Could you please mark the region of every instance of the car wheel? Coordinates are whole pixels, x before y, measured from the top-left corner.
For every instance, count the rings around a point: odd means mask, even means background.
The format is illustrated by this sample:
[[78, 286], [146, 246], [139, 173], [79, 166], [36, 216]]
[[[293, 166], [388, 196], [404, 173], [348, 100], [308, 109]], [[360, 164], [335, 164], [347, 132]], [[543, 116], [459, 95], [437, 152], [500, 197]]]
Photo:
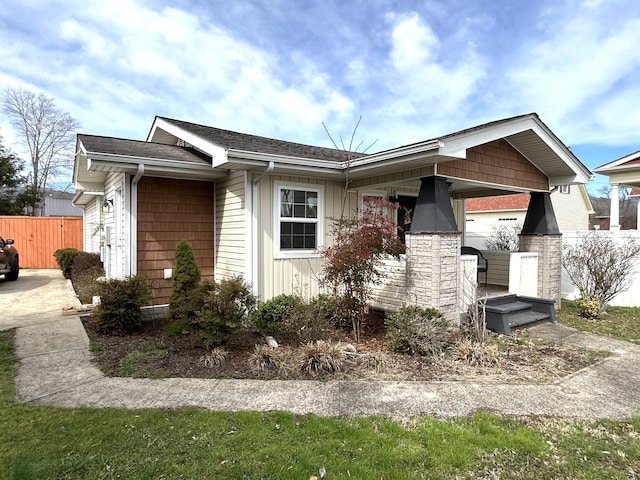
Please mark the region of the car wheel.
[[11, 269], [10, 273], [5, 274], [5, 279], [10, 281], [14, 281], [18, 279], [19, 273], [19, 260], [17, 255], [14, 259]]

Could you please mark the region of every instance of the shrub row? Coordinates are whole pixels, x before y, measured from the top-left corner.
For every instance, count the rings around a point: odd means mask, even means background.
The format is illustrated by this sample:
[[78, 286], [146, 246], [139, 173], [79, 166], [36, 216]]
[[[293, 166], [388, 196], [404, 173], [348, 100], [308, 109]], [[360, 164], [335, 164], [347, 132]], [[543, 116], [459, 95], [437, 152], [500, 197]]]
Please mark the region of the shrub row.
[[104, 276], [104, 271], [99, 254], [95, 253], [84, 252], [74, 248], [67, 248], [57, 250], [53, 253], [57, 263], [65, 278], [70, 279], [78, 297], [83, 304], [92, 302], [92, 297], [99, 294], [99, 287], [97, 279]]

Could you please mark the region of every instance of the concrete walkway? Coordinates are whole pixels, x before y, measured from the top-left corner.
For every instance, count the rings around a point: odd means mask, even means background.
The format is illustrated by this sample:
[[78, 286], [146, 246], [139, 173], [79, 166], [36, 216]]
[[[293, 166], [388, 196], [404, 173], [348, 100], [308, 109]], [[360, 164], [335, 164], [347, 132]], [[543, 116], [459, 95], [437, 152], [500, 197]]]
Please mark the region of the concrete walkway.
[[224, 411], [254, 410], [258, 411], [281, 410], [299, 414], [310, 413], [327, 416], [358, 415], [382, 415], [392, 417], [407, 417], [425, 414], [441, 417], [463, 416], [478, 411], [489, 411], [499, 414], [621, 419], [640, 413], [640, 347], [629, 343], [581, 333], [560, 325], [542, 324], [531, 329], [532, 336], [585, 347], [610, 350], [615, 354], [601, 363], [578, 372], [554, 384], [536, 385], [492, 385], [457, 382], [276, 381], [195, 379], [138, 379], [106, 377], [90, 363], [89, 341], [78, 316], [61, 316], [61, 308], [78, 304], [69, 282], [56, 270], [23, 270], [18, 282], [7, 282], [0, 278], [0, 330], [16, 328], [17, 359], [16, 394], [18, 401], [33, 404], [72, 407], [172, 408], [195, 407]]

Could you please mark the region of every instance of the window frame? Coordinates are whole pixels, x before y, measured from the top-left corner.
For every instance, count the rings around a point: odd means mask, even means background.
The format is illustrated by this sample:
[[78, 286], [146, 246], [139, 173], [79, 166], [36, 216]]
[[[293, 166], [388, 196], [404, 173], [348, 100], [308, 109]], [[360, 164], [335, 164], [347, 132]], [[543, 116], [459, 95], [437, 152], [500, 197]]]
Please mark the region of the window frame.
[[570, 194], [570, 185], [560, 185], [559, 192], [559, 193], [564, 194]]
[[[273, 196], [273, 250], [275, 259], [302, 258], [316, 258], [321, 257], [317, 250], [323, 247], [324, 233], [324, 185], [318, 184], [312, 184], [281, 181], [274, 181]], [[281, 217], [281, 190], [295, 190], [309, 192], [316, 192], [318, 201], [316, 219], [311, 219], [296, 217]], [[316, 245], [314, 249], [282, 249], [280, 246], [281, 224], [282, 221], [297, 223], [314, 223], [316, 226]]]

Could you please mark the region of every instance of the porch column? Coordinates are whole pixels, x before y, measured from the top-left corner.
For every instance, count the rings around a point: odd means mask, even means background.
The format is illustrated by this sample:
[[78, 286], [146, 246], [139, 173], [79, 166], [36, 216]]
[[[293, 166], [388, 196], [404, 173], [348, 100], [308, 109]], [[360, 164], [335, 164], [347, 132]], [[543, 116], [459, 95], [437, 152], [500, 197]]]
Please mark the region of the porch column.
[[406, 269], [407, 303], [427, 307], [437, 308], [451, 321], [457, 324], [460, 320], [460, 315], [458, 297], [460, 261], [461, 235], [456, 225], [445, 178], [433, 176], [421, 179], [421, 186], [413, 217], [410, 231], [406, 233]]
[[611, 184], [610, 214], [610, 225], [609, 230], [615, 231], [620, 230], [619, 211], [619, 184]]
[[531, 198], [521, 234], [519, 236], [519, 252], [538, 252], [538, 296], [542, 298], [551, 299], [556, 302], [556, 309], [560, 309], [561, 303], [562, 242], [562, 235], [559, 231], [549, 192], [533, 192]]

